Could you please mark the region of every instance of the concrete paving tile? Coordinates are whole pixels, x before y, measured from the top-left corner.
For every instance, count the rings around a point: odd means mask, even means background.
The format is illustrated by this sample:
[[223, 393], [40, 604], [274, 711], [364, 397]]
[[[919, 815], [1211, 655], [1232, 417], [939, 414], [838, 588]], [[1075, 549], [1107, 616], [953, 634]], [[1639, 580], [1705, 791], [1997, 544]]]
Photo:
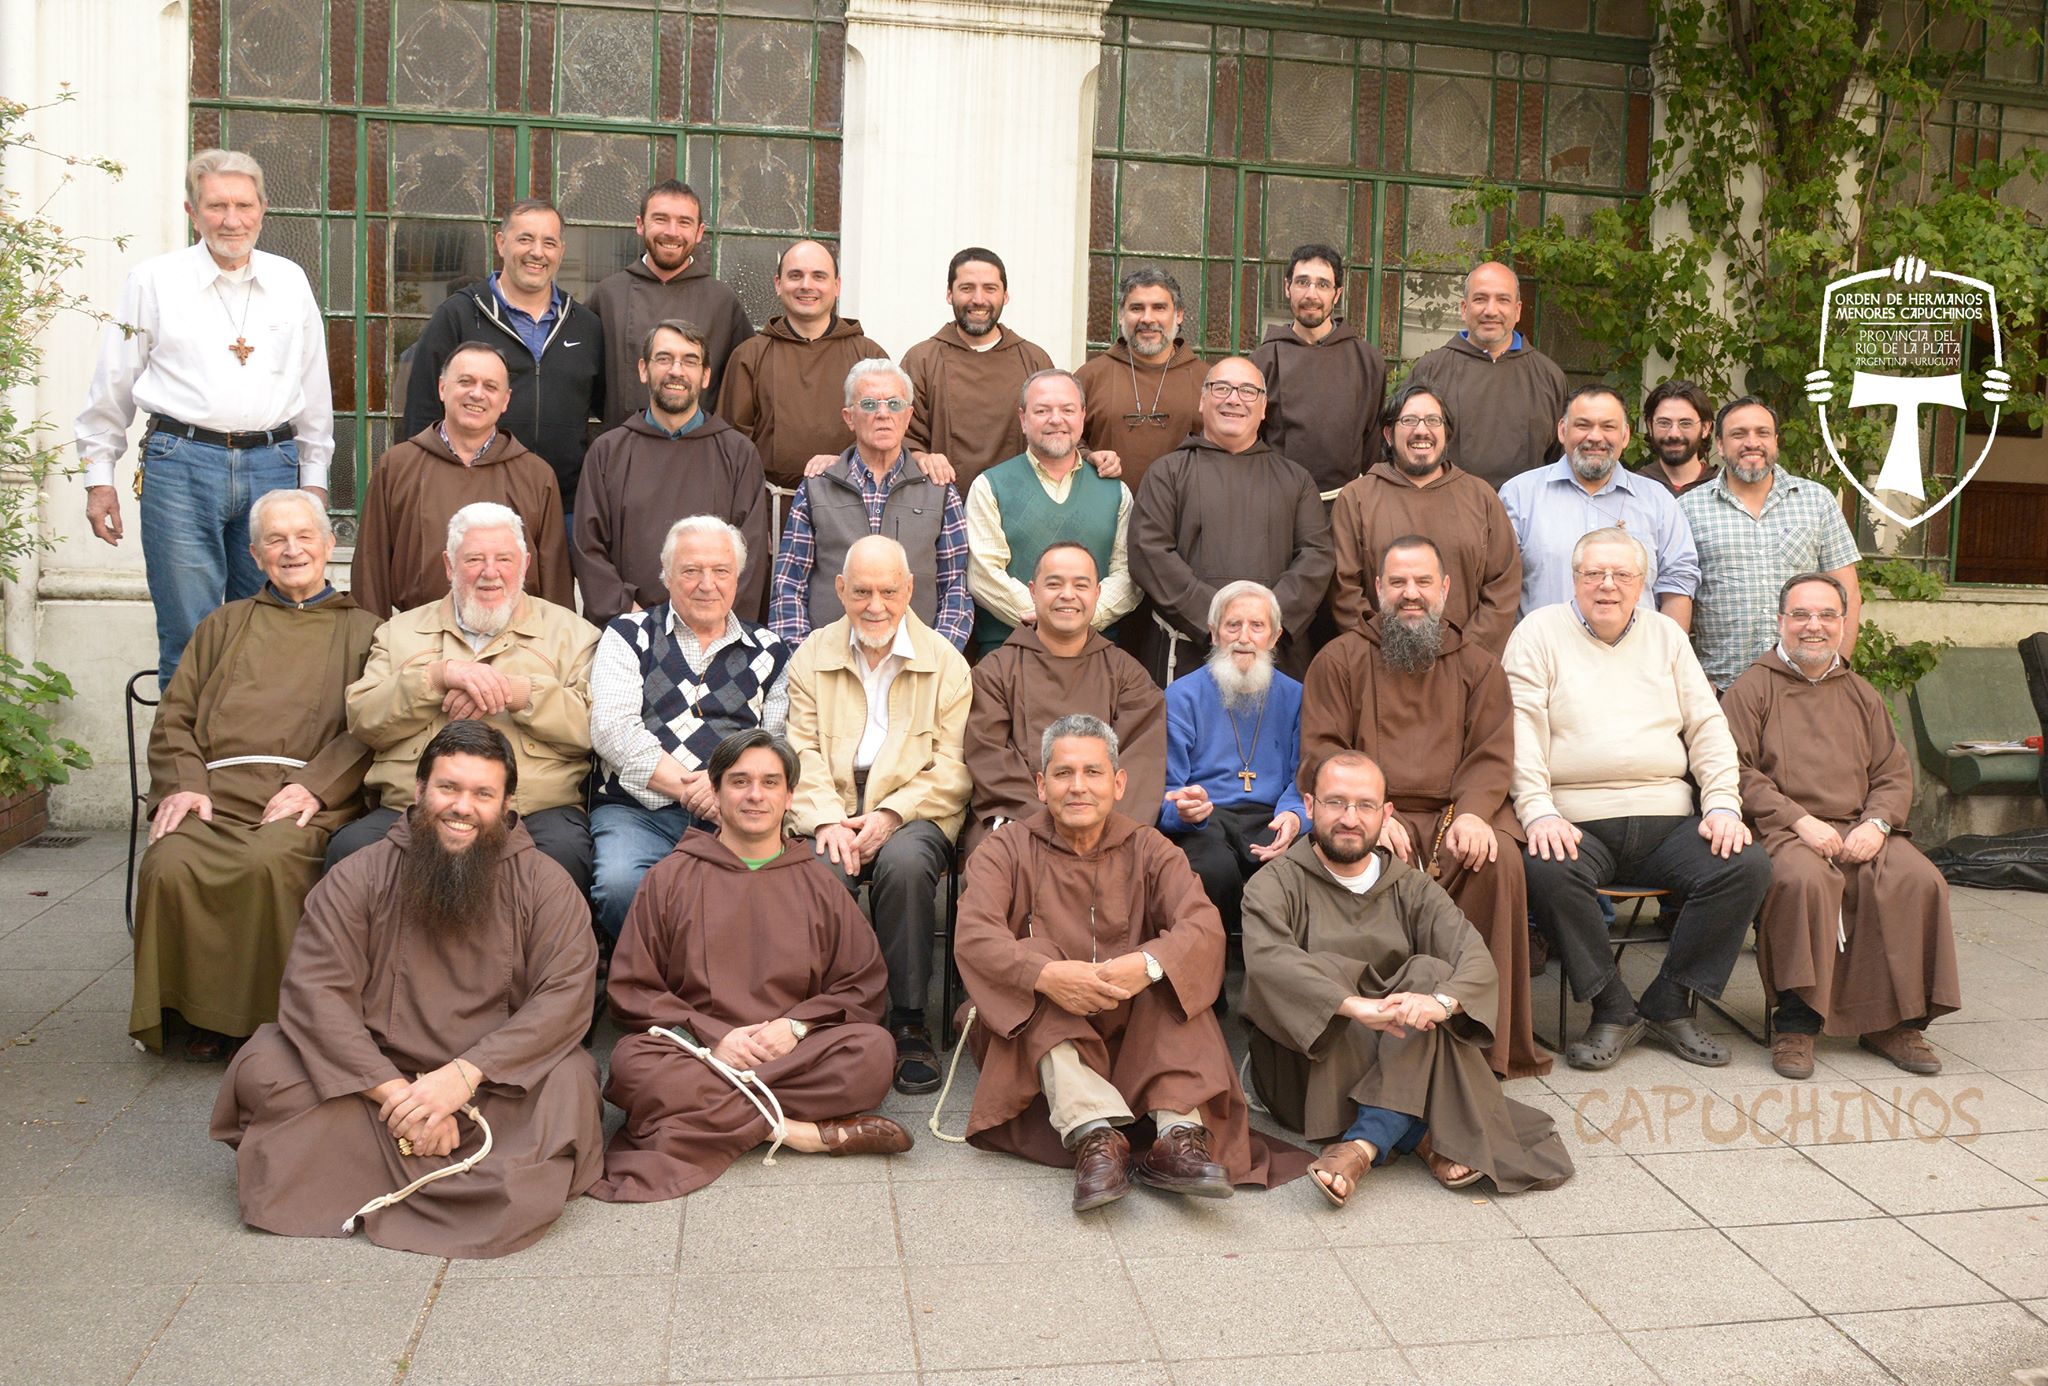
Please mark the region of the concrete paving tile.
[[1891, 1386], [1895, 1379], [1824, 1318], [1807, 1318], [1778, 1321], [1628, 1332], [1627, 1340], [1669, 1383], [1714, 1383], [1718, 1386], [1781, 1386], [1795, 1382], [1826, 1386]]
[[204, 1126], [184, 1127], [168, 1123], [121, 1122], [108, 1126], [52, 1184], [49, 1193], [61, 1196], [158, 1193], [196, 1197], [203, 1191], [233, 1190], [235, 1153], [208, 1138]]
[[1330, 1206], [1304, 1179], [1278, 1190], [1240, 1189], [1228, 1200], [1184, 1198], [1134, 1186], [1132, 1195], [1103, 1213], [1118, 1250], [1127, 1258], [1145, 1257], [1225, 1255], [1264, 1250], [1296, 1251], [1325, 1245], [1319, 1231]]
[[[781, 1265], [756, 1273], [679, 1276], [671, 1325], [669, 1376], [695, 1380], [768, 1376], [786, 1380], [846, 1372], [899, 1372], [916, 1370], [902, 1280], [898, 1273], [868, 1269], [812, 1269], [802, 1264], [801, 1246]], [[785, 1315], [762, 1310], [773, 1304], [801, 1310], [801, 1331], [796, 1333]]]
[[[127, 1032], [125, 1014], [74, 1010], [67, 1005], [40, 1021], [29, 1033], [30, 1042], [14, 1044], [4, 1052], [5, 1061], [16, 1063], [57, 1062], [89, 1062], [132, 1065], [141, 1068], [153, 1068], [167, 1062], [163, 1057], [140, 1050]], [[0, 978], [45, 975], [75, 976], [71, 973], [46, 974], [0, 973]]]
[[59, 1172], [75, 1160], [97, 1134], [99, 1125], [72, 1122], [20, 1121], [10, 1116], [0, 1127], [0, 1223], [4, 1223], [26, 1200], [43, 1191]]
[[97, 1127], [115, 1119], [155, 1077], [146, 1066], [122, 1063], [34, 1062], [16, 1059], [19, 1050], [0, 1051], [0, 1122], [42, 1121], [88, 1124]]
[[1518, 1386], [1659, 1386], [1659, 1378], [1616, 1333], [1604, 1332], [1544, 1338], [1526, 1338], [1513, 1342], [1496, 1342], [1408, 1348], [1405, 1353], [1424, 1380], [1443, 1382], [1511, 1382]]
[[1185, 1361], [1172, 1363], [1173, 1381], [1179, 1386], [1326, 1386], [1334, 1381], [1349, 1386], [1419, 1386], [1424, 1379], [1416, 1374], [1398, 1349], [1388, 1348], [1350, 1352]]
[[[918, 1386], [919, 1378], [917, 1373], [879, 1373], [838, 1376], [812, 1376], [805, 1378], [806, 1386]], [[677, 1375], [666, 1378], [670, 1382], [687, 1382], [694, 1386], [763, 1386], [761, 1379], [717, 1379]], [[1029, 1375], [1004, 1373], [1000, 1374], [973, 1374], [978, 1377], [984, 1376], [993, 1381], [1025, 1381], [1038, 1379]], [[943, 1378], [949, 1382], [955, 1379], [956, 1374], [947, 1373]], [[939, 1379], [928, 1375], [923, 1380], [930, 1381]]]
[[2021, 1131], [1983, 1135], [1967, 1142], [1957, 1140], [1957, 1144], [1966, 1146], [1972, 1153], [2036, 1190], [2048, 1192], [2048, 1131]]
[[70, 1289], [100, 1285], [189, 1284], [235, 1226], [232, 1204], [225, 1209], [212, 1200], [162, 1195], [115, 1195], [85, 1199], [38, 1197], [0, 1233], [0, 1279], [17, 1287], [37, 1286]]
[[124, 1121], [161, 1123], [207, 1129], [226, 1069], [226, 1063], [198, 1063], [169, 1058], [153, 1065], [137, 1065], [138, 1070], [151, 1075], [148, 1083], [129, 1103], [121, 1115]]
[[2015, 1086], [2036, 1097], [2048, 1098], [2048, 1068], [2004, 1072], [1998, 1075], [2004, 1081]]
[[124, 1017], [130, 1012], [133, 994], [133, 973], [132, 960], [125, 957], [106, 970], [97, 981], [66, 1003], [66, 1009], [114, 1013]]
[[2033, 1205], [2048, 1199], [2043, 1185], [2029, 1185], [1978, 1156], [1987, 1143], [2008, 1137], [1981, 1137], [1968, 1148], [1953, 1141], [1900, 1140], [1811, 1147], [1809, 1156], [1888, 1213], [1899, 1215]]
[[1613, 1327], [1623, 1330], [1676, 1327], [1806, 1316], [1808, 1309], [1715, 1230], [1550, 1238], [1539, 1243], [1542, 1251]]
[[1937, 1034], [1930, 1034], [1930, 1043], [1947, 1053], [1956, 1055], [1975, 1066], [1993, 1072], [2031, 1069], [2048, 1066], [2048, 1024], [2029, 1020], [2008, 1020], [1946, 1026]]
[[1984, 1302], [2000, 1297], [1993, 1288], [1892, 1219], [1873, 1219], [1851, 1222], [1735, 1228], [1726, 1234], [1818, 1313], [1830, 1314]]
[[[1159, 1362], [1119, 1362], [1091, 1364], [1063, 1364], [1056, 1367], [1012, 1367], [923, 1373], [922, 1380], [930, 1386], [1014, 1386], [1020, 1382], [1034, 1386], [1155, 1386], [1172, 1386], [1174, 1379], [1167, 1364]], [[830, 1386], [844, 1386], [845, 1379], [833, 1378]]]
[[[892, 1112], [915, 1136], [916, 1147], [904, 1155], [886, 1157], [887, 1179], [898, 1184], [916, 1183], [1027, 1179], [1053, 1181], [1071, 1186], [1072, 1170], [1046, 1166], [1008, 1154], [980, 1150], [961, 1144], [934, 1139], [922, 1120], [912, 1120]], [[950, 1101], [944, 1129], [956, 1135], [964, 1128], [967, 1106], [957, 1088]]]
[[[1745, 1057], [1742, 1050], [1755, 1047], [1743, 1041], [1734, 1046], [1736, 1057], [1727, 1068], [1709, 1069], [1683, 1061], [1665, 1049], [1651, 1043], [1639, 1043], [1608, 1070], [1586, 1071], [1569, 1068], [1561, 1057], [1542, 1081], [1551, 1091], [1568, 1096], [1602, 1090], [1618, 1095], [1631, 1087], [1646, 1093], [1657, 1088], [1696, 1088], [1714, 1091], [1768, 1081], [1772, 1075], [1766, 1061], [1761, 1078], [1747, 1072], [1747, 1066], [1737, 1067]], [[1586, 1026], [1582, 1017], [1574, 1020], [1570, 1033], [1575, 1037]]]
[[0, 935], [10, 933], [37, 917], [57, 902], [47, 895], [32, 895], [27, 890], [0, 882]]
[[[1752, 1124], [1784, 1144], [1802, 1148], [1906, 1139], [1939, 1140], [1942, 1108], [1923, 1097], [1919, 1110], [1935, 1125], [1924, 1125], [1889, 1100], [1891, 1079], [1905, 1076], [1886, 1064], [1887, 1075], [1869, 1075], [1856, 1080], [1824, 1068], [1824, 1062], [1817, 1062], [1814, 1079], [1806, 1081], [1781, 1080], [1776, 1088], [1757, 1091], [1750, 1105]], [[1949, 1076], [1967, 1081], [1989, 1077], [1973, 1071]]]
[[[300, 1386], [383, 1386], [393, 1381], [426, 1293], [411, 1283], [309, 1284], [199, 1284], [144, 1361], [133, 1386], [182, 1386], [211, 1381], [288, 1381]], [[289, 1332], [267, 1331], [288, 1324]]]
[[925, 1371], [987, 1367], [1052, 1367], [1070, 1363], [1159, 1362], [1162, 1356], [1137, 1295], [1119, 1262], [1112, 1260], [909, 1267], [907, 1272], [910, 1316]]
[[669, 1328], [664, 1316], [648, 1310], [667, 1303], [674, 1289], [672, 1276], [652, 1276], [503, 1281], [471, 1280], [446, 1282], [434, 1303], [404, 1379], [408, 1386], [493, 1386], [508, 1382], [632, 1383], [657, 1379], [664, 1369]]
[[1592, 1159], [1579, 1164], [1570, 1180], [1557, 1188], [1520, 1194], [1500, 1201], [1503, 1211], [1525, 1236], [1544, 1236], [1702, 1227], [1702, 1220], [1631, 1159]]
[[[24, 895], [56, 904], [70, 899], [106, 875], [113, 873], [117, 886], [121, 883], [120, 868], [88, 858], [74, 859], [61, 852], [32, 851], [10, 853], [0, 859], [0, 896]], [[121, 898], [117, 889], [114, 900]]]
[[25, 1383], [124, 1383], [148, 1346], [176, 1311], [188, 1292], [185, 1285], [138, 1286], [106, 1283], [66, 1286], [60, 1294], [9, 1294], [7, 1312], [0, 1316], [0, 1359], [10, 1380]]
[[[1878, 1079], [1888, 1080], [1916, 1076], [1906, 1074], [1885, 1057], [1863, 1049], [1855, 1041], [1823, 1038], [1816, 1048], [1816, 1076], [1824, 1072], [1853, 1080]], [[1942, 1061], [1945, 1073], [1981, 1072], [1983, 1066], [1947, 1048], [1949, 1036], [1970, 1027], [1966, 1025], [1944, 1026], [1939, 1034], [1932, 1034], [1929, 1041]], [[2032, 1022], [2008, 1021], [1994, 1023], [2027, 1024]]]
[[1402, 1346], [1458, 1342], [1503, 1341], [1533, 1336], [1601, 1331], [1605, 1327], [1577, 1291], [1529, 1241], [1513, 1241], [1345, 1250], [1336, 1253], [1387, 1331]]
[[1994, 1286], [2001, 1293], [2016, 1298], [2048, 1296], [2048, 1209], [2012, 1209], [1965, 1213], [1929, 1215], [1902, 1219], [1904, 1225]]
[[1793, 1148], [1781, 1147], [1639, 1156], [1638, 1164], [1713, 1226], [1724, 1227], [1773, 1223], [1803, 1223], [1878, 1216], [1879, 1210]]
[[54, 1012], [98, 979], [105, 969], [101, 968], [81, 970], [0, 971], [0, 1014], [27, 1014], [39, 1020]]
[[[511, 1255], [489, 1259], [454, 1259], [449, 1262], [447, 1281], [517, 1278], [538, 1279], [670, 1275], [678, 1268], [677, 1248], [686, 1213], [686, 1200], [646, 1204], [613, 1204], [579, 1196], [565, 1205], [561, 1216], [537, 1243]], [[694, 1198], [687, 1205], [694, 1211]]]
[[1419, 1160], [1406, 1159], [1371, 1171], [1343, 1209], [1332, 1207], [1304, 1179], [1278, 1190], [1272, 1198], [1289, 1198], [1304, 1207], [1325, 1241], [1333, 1247], [1502, 1240], [1523, 1235], [1502, 1210], [1506, 1202], [1543, 1194], [1496, 1195], [1483, 1183], [1456, 1192], [1441, 1188]]
[[873, 1266], [896, 1267], [899, 1258], [889, 1184], [885, 1183], [810, 1185], [786, 1188], [730, 1187], [720, 1182], [690, 1195], [684, 1201], [680, 1264], [694, 1272], [754, 1271], [774, 1266], [794, 1246], [802, 1246], [804, 1263], [814, 1268]]
[[423, 1296], [450, 1263], [442, 1258], [378, 1247], [362, 1234], [349, 1237], [307, 1237], [278, 1235], [239, 1224], [232, 1197], [228, 1206], [229, 1232], [212, 1246], [211, 1259], [205, 1263], [204, 1278], [207, 1284], [246, 1283], [370, 1282], [417, 1285]]
[[[1186, 1254], [1161, 1258], [1128, 1258], [1125, 1263], [1166, 1358], [1175, 1360], [1290, 1352], [1312, 1345], [1336, 1352], [1391, 1346], [1340, 1265], [1339, 1256], [1366, 1256], [1363, 1252], [1336, 1253], [1320, 1248], [1313, 1251], [1264, 1251], [1235, 1254]], [[1227, 1315], [1216, 1312], [1221, 1305], [1233, 1306]]]
[[966, 1183], [908, 1182], [891, 1184], [905, 1262], [913, 1264], [951, 1264], [1047, 1260], [1092, 1260], [1116, 1257], [1118, 1248], [1110, 1233], [1110, 1220], [1127, 1220], [1141, 1204], [1157, 1202], [1136, 1192], [1115, 1207], [1077, 1216], [1071, 1210], [1067, 1188], [1041, 1179], [984, 1179]]
[[865, 1156], [837, 1158], [821, 1154], [804, 1154], [785, 1147], [776, 1152], [774, 1166], [762, 1163], [769, 1148], [766, 1142], [742, 1155], [720, 1176], [715, 1187], [759, 1187], [782, 1188], [833, 1184], [882, 1183], [888, 1178], [887, 1163], [893, 1159], [915, 1160], [924, 1152], [919, 1148], [902, 1157]]
[[106, 927], [103, 907], [96, 903], [63, 902], [41, 913], [34, 920], [0, 938], [0, 970], [34, 970], [89, 969], [100, 973], [132, 956], [132, 945], [117, 912], [112, 929]]
[[1714, 1150], [1779, 1145], [1767, 1126], [1752, 1120], [1754, 1104], [1775, 1089], [1758, 1088], [1718, 1091], [1696, 1086], [1611, 1090], [1596, 1089], [1570, 1095], [1551, 1094], [1531, 1104], [1551, 1115], [1574, 1157]]
[[1969, 1144], [1981, 1133], [2038, 1130], [2048, 1130], [2048, 1103], [2009, 1076], [1984, 1073], [1946, 1073], [1929, 1077], [1898, 1075], [1896, 1080], [1866, 1079], [1862, 1084], [1887, 1103], [1910, 1116], [1921, 1130]]
[[2048, 1325], [2014, 1304], [2004, 1303], [1959, 1307], [1834, 1316], [1834, 1323], [1910, 1386], [1973, 1386], [2010, 1380], [2013, 1371], [2048, 1366]]

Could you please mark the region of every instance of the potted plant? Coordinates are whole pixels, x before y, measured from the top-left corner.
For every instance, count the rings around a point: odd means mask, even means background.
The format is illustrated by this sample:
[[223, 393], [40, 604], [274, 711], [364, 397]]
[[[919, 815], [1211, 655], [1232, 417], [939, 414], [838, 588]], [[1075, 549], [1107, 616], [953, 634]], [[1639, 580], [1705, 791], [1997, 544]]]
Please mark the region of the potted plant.
[[0, 653], [0, 855], [42, 832], [47, 825], [47, 786], [67, 782], [70, 770], [90, 766], [90, 754], [76, 742], [54, 735], [53, 714], [56, 704], [74, 695], [72, 685], [63, 674], [40, 662], [27, 666], [10, 654]]

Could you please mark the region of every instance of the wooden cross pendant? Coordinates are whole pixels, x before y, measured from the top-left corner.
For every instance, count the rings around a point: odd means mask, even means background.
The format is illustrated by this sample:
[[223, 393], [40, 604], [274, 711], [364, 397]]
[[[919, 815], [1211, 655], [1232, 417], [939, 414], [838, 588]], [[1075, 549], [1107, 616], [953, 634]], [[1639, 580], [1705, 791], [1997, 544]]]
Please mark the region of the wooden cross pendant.
[[1257, 772], [1247, 768], [1235, 773], [1241, 781], [1246, 792], [1250, 792], [1257, 777]]
[[244, 336], [238, 335], [236, 341], [226, 348], [236, 356], [239, 365], [246, 366], [247, 359], [255, 351], [254, 347], [247, 344]]

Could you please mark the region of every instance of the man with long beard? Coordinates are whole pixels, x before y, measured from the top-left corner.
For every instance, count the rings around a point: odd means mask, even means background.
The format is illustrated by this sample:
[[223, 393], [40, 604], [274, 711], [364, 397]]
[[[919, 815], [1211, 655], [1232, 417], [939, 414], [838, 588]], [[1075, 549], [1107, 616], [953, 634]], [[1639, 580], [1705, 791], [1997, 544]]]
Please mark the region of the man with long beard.
[[[442, 1257], [502, 1257], [533, 1243], [602, 1170], [602, 1110], [595, 1062], [580, 1046], [594, 1000], [596, 951], [583, 898], [564, 873], [541, 854], [509, 805], [518, 787], [518, 766], [507, 738], [479, 721], [453, 721], [429, 741], [418, 762], [414, 804], [385, 837], [330, 873], [312, 892], [283, 979], [277, 1022], [260, 1028], [229, 1067], [213, 1111], [211, 1136], [236, 1150], [241, 1217], [250, 1226], [286, 1235], [335, 1237], [359, 1217], [377, 1245]], [[491, 1148], [476, 1165], [377, 1211], [357, 1214], [365, 1205], [454, 1160], [476, 1157], [487, 1137]]]
[[952, 467], [954, 483], [963, 494], [986, 469], [1021, 452], [1025, 441], [1011, 404], [1031, 376], [1053, 365], [1046, 350], [999, 324], [1008, 299], [1006, 266], [994, 251], [972, 246], [955, 254], [949, 263], [946, 299], [954, 320], [905, 352], [900, 362], [913, 383], [915, 406], [905, 439], [914, 458], [934, 454]]
[[1294, 784], [1300, 761], [1302, 685], [1274, 668], [1272, 652], [1282, 633], [1279, 605], [1269, 588], [1241, 580], [1222, 587], [1212, 602], [1209, 625], [1212, 650], [1204, 665], [1176, 681], [1167, 689], [1167, 786], [1157, 823], [1182, 848], [1228, 932], [1238, 933], [1244, 882], [1261, 866], [1287, 849], [1306, 821], [1305, 808]]
[[1638, 475], [1662, 484], [1676, 499], [1713, 479], [1718, 470], [1710, 460], [1712, 404], [1704, 392], [1690, 380], [1668, 379], [1651, 390], [1645, 400], [1642, 416], [1652, 460], [1636, 470]]
[[1689, 629], [1694, 592], [1699, 583], [1699, 560], [1686, 519], [1666, 488], [1619, 466], [1631, 434], [1622, 397], [1606, 386], [1588, 385], [1571, 395], [1556, 430], [1565, 455], [1551, 464], [1514, 477], [1502, 487], [1500, 497], [1515, 530], [1523, 567], [1520, 613], [1523, 617], [1540, 608], [1573, 599], [1572, 551], [1582, 535], [1603, 528], [1622, 528], [1645, 547], [1651, 565], [1640, 590], [1640, 605], [1668, 616], [1683, 630]]
[[1378, 612], [1358, 631], [1345, 634], [1320, 652], [1307, 674], [1301, 716], [1304, 793], [1319, 763], [1342, 751], [1362, 752], [1385, 767], [1386, 809], [1376, 844], [1438, 883], [1485, 940], [1499, 978], [1499, 1012], [1482, 1017], [1490, 1033], [1486, 1059], [1501, 1077], [1542, 1075], [1551, 1062], [1534, 1044], [1528, 958], [1527, 899], [1520, 847], [1521, 831], [1509, 802], [1514, 741], [1513, 709], [1506, 679], [1497, 657], [1471, 640], [1445, 615], [1454, 585], [1433, 542], [1417, 534], [1394, 539], [1378, 563]]
[[711, 342], [703, 329], [686, 320], [663, 320], [647, 330], [639, 344], [636, 368], [650, 395], [647, 406], [598, 438], [589, 449], [575, 505], [574, 559], [586, 619], [601, 627], [620, 615], [651, 609], [669, 597], [660, 554], [674, 519], [686, 516], [715, 516], [738, 529], [750, 559], [739, 575], [733, 610], [743, 621], [758, 622], [765, 610], [767, 577], [773, 554], [763, 468], [753, 443], [708, 409]]
[[1486, 1176], [1502, 1194], [1557, 1186], [1574, 1168], [1547, 1115], [1505, 1097], [1482, 1056], [1492, 1041], [1490, 1019], [1500, 1008], [1493, 960], [1468, 922], [1429, 878], [1387, 850], [1381, 835], [1388, 795], [1377, 765], [1362, 753], [1345, 751], [1322, 760], [1312, 782], [1311, 831], [1251, 883], [1245, 900], [1246, 1017], [1250, 1024], [1249, 1060], [1254, 1086], [1279, 1122], [1318, 1140], [1336, 1139], [1310, 1168], [1327, 1199], [1342, 1207], [1371, 1169], [1412, 1150], [1446, 1189], [1463, 1188]]
[[588, 676], [600, 632], [573, 612], [522, 591], [529, 550], [518, 514], [491, 502], [464, 506], [449, 521], [446, 563], [452, 590], [438, 602], [397, 614], [379, 628], [362, 676], [349, 686], [346, 697], [349, 731], [376, 753], [364, 784], [379, 806], [335, 832], [328, 845], [327, 867], [383, 838], [413, 799], [416, 749], [453, 719], [480, 719], [506, 734], [514, 749], [524, 787], [517, 805], [524, 827], [542, 853], [563, 867], [581, 891], [591, 887], [593, 850], [583, 791], [590, 755]]
[[1859, 549], [1834, 493], [1818, 481], [1797, 477], [1778, 465], [1779, 444], [1775, 411], [1758, 399], [1744, 397], [1728, 402], [1716, 417], [1714, 433], [1724, 466], [1711, 482], [1687, 493], [1679, 503], [1699, 553], [1701, 575], [1691, 632], [1702, 668], [1717, 689], [1725, 689], [1776, 642], [1778, 589], [1799, 572], [1820, 571], [1840, 584], [1847, 595], [1835, 649], [1846, 659], [1855, 650], [1860, 616]]

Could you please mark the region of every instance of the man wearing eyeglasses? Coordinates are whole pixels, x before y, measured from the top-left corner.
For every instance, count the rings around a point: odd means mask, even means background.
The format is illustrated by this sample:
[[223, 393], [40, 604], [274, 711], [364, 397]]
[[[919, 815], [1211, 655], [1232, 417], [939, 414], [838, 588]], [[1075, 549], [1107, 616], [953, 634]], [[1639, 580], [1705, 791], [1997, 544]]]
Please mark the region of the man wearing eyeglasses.
[[1153, 464], [1139, 488], [1133, 509], [1131, 572], [1154, 605], [1155, 613], [1188, 647], [1177, 653], [1166, 644], [1164, 628], [1150, 630], [1153, 674], [1162, 681], [1170, 659], [1176, 669], [1197, 667], [1209, 652], [1208, 615], [1217, 590], [1231, 581], [1250, 580], [1266, 586], [1279, 601], [1285, 637], [1276, 660], [1283, 672], [1298, 678], [1307, 668], [1310, 641], [1305, 637], [1325, 594], [1333, 568], [1327, 515], [1313, 480], [1305, 469], [1278, 453], [1258, 436], [1265, 412], [1265, 377], [1244, 357], [1228, 357], [1211, 368], [1202, 388], [1201, 431]]
[[1704, 391], [1687, 379], [1667, 379], [1652, 389], [1644, 400], [1643, 419], [1652, 460], [1636, 470], [1637, 474], [1664, 485], [1676, 499], [1713, 479], [1718, 470], [1710, 459], [1711, 443], [1709, 423], [1715, 411]]
[[[1720, 1067], [1731, 1060], [1727, 1045], [1700, 1029], [1690, 1013], [1693, 994], [1719, 998], [1770, 881], [1770, 860], [1743, 822], [1736, 749], [1718, 701], [1678, 623], [1640, 605], [1650, 558], [1636, 535], [1612, 526], [1582, 535], [1570, 557], [1576, 592], [1571, 601], [1540, 608], [1517, 625], [1503, 660], [1514, 705], [1513, 802], [1528, 842], [1525, 866], [1533, 918], [1559, 957], [1576, 998], [1593, 1003], [1590, 1027], [1565, 1052], [1574, 1068], [1608, 1069], [1647, 1031], [1687, 1062]], [[1596, 892], [1618, 881], [1668, 890], [1683, 899], [1659, 973], [1637, 999], [1618, 971]]]
[[794, 649], [816, 628], [835, 622], [846, 613], [832, 583], [854, 542], [871, 534], [896, 540], [907, 553], [912, 577], [910, 609], [958, 650], [964, 649], [972, 631], [972, 604], [966, 580], [968, 548], [964, 508], [955, 487], [931, 479], [909, 459], [904, 440], [914, 399], [912, 383], [898, 364], [885, 358], [858, 362], [845, 377], [842, 420], [856, 440], [828, 468], [799, 484], [785, 521], [771, 582], [770, 627]]
[[1492, 486], [1444, 459], [1453, 426], [1440, 397], [1412, 382], [1397, 392], [1388, 406], [1385, 427], [1387, 456], [1341, 490], [1330, 512], [1336, 569], [1329, 603], [1340, 630], [1361, 631], [1377, 608], [1377, 564], [1389, 544], [1405, 535], [1423, 535], [1437, 547], [1449, 582], [1446, 615], [1465, 639], [1498, 657], [1515, 622], [1521, 593], [1522, 563], [1513, 525]]
[[1292, 320], [1271, 326], [1249, 358], [1264, 375], [1270, 391], [1261, 435], [1273, 447], [1309, 472], [1321, 493], [1329, 495], [1362, 475], [1377, 459], [1381, 443], [1381, 415], [1387, 372], [1382, 353], [1339, 315], [1345, 287], [1342, 254], [1328, 245], [1308, 244], [1296, 248], [1289, 258], [1282, 292]]

